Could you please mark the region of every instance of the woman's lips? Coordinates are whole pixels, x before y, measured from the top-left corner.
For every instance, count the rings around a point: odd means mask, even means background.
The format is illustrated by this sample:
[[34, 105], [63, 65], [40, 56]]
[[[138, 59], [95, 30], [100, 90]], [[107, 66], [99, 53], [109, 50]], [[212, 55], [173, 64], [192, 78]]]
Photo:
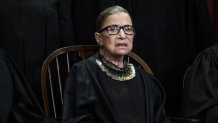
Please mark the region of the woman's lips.
[[117, 43], [116, 46], [119, 47], [127, 47], [127, 43]]

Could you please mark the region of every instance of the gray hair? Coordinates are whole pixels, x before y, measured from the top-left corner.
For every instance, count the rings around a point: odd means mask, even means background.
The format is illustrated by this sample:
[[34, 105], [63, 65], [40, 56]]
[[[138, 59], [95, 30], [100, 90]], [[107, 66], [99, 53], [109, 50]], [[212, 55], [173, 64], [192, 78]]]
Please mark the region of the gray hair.
[[131, 17], [128, 11], [122, 7], [117, 5], [113, 6], [107, 8], [100, 13], [97, 18], [96, 23], [96, 31], [100, 31], [103, 25], [105, 20], [108, 16], [113, 15], [113, 14], [122, 12], [128, 14], [130, 17], [131, 19]]

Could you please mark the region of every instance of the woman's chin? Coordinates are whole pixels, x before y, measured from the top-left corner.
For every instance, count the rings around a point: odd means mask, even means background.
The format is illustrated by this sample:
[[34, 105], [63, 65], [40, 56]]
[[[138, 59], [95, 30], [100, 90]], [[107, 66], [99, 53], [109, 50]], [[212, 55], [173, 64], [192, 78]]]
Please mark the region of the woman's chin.
[[129, 53], [129, 50], [120, 50], [116, 52], [116, 54], [121, 56], [125, 55]]

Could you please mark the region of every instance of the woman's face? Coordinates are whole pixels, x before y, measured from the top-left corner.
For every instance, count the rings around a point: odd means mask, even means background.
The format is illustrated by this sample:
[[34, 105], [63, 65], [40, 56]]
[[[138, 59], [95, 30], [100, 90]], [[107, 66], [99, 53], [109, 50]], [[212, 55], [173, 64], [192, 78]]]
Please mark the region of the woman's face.
[[[99, 33], [95, 33], [95, 36], [97, 43], [102, 44], [104, 44], [103, 45], [102, 49], [105, 54], [105, 55], [114, 56], [123, 56], [132, 50], [134, 34], [129, 35], [131, 34], [130, 30], [128, 33], [129, 28], [131, 31], [132, 22], [130, 17], [128, 14], [121, 12], [120, 13], [116, 13], [107, 17], [103, 25], [102, 29], [105, 29], [103, 28], [113, 25], [117, 25], [114, 27], [112, 27], [103, 31]], [[124, 26], [122, 29], [120, 29], [118, 34], [114, 34], [113, 32], [118, 26], [118, 29], [120, 25], [120, 27]], [[126, 24], [128, 26], [125, 26]], [[127, 34], [125, 34], [126, 31]], [[112, 32], [113, 34], [110, 33]], [[124, 31], [125, 29], [125, 32]]]

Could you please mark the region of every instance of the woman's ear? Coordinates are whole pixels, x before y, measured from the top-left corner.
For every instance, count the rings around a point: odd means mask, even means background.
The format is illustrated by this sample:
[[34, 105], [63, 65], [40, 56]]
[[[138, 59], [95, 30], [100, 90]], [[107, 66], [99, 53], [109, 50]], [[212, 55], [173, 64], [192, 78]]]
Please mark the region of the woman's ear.
[[95, 32], [95, 38], [97, 43], [99, 44], [101, 40], [100, 34], [101, 33]]

